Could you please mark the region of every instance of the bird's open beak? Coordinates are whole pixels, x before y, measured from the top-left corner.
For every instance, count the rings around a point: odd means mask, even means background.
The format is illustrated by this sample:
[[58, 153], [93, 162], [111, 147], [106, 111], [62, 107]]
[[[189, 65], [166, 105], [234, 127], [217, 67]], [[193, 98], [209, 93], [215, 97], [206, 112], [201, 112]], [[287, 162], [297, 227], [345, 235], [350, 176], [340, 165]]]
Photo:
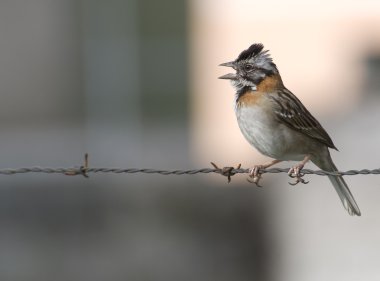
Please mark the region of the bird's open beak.
[[231, 61], [227, 62], [219, 64], [219, 66], [236, 67], [235, 66], [235, 62], [234, 61]]
[[[219, 77], [219, 79], [224, 79], [235, 80], [237, 79], [237, 75], [233, 73], [230, 73]], [[233, 61], [229, 62], [228, 62], [220, 64], [219, 66], [222, 66], [235, 68], [235, 62]]]
[[220, 79], [224, 79], [235, 80], [237, 79], [237, 75], [233, 73], [228, 73], [228, 74], [218, 77]]
[[219, 66], [232, 67], [236, 66], [235, 65], [235, 62], [233, 61], [229, 62], [228, 62], [220, 64]]

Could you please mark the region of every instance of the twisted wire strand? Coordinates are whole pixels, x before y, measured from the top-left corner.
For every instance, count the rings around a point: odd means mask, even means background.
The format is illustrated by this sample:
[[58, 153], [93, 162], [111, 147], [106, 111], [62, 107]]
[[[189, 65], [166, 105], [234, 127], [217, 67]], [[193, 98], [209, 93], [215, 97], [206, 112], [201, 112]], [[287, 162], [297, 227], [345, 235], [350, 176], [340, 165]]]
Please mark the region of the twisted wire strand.
[[[184, 175], [207, 174], [212, 173], [223, 174], [222, 169], [208, 168], [181, 170], [148, 169], [146, 168], [142, 169], [134, 168], [125, 169], [121, 168], [96, 168], [86, 167], [60, 168], [42, 167], [34, 166], [36, 167], [22, 168], [16, 168], [0, 169], [0, 175], [10, 175], [30, 173], [60, 174], [72, 176], [75, 175], [85, 175], [92, 173], [132, 174], [140, 173], [147, 174], [174, 175]], [[368, 174], [376, 175], [380, 174], [380, 168], [378, 169], [368, 169], [354, 170], [331, 172], [320, 170], [301, 169], [303, 174], [312, 174], [322, 176], [335, 175], [333, 176], [364, 175], [370, 175]], [[260, 169], [260, 173], [288, 173], [289, 168], [271, 168], [269, 169]], [[248, 169], [241, 168], [237, 169], [230, 169], [230, 175], [250, 173]]]

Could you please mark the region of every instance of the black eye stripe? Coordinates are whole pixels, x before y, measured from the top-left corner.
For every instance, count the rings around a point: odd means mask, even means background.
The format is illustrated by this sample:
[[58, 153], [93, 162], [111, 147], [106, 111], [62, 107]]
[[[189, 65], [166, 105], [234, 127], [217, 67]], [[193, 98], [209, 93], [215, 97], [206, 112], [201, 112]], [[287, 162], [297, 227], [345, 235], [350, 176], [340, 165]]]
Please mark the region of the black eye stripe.
[[264, 74], [269, 75], [273, 74], [273, 71], [272, 70], [264, 69], [266, 68], [257, 67], [251, 64], [246, 64], [242, 66], [245, 71], [257, 70], [255, 71], [262, 71]]

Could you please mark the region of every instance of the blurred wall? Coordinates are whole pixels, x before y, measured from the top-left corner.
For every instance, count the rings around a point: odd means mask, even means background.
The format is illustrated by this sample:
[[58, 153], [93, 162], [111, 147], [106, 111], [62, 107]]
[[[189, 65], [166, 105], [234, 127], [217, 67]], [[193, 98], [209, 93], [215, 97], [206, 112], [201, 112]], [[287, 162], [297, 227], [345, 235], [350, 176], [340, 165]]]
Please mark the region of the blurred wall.
[[53, 159], [60, 159], [57, 164], [68, 164], [71, 158], [83, 150], [84, 140], [83, 128], [85, 114], [83, 110], [84, 104], [81, 42], [80, 19], [80, 9], [77, 1], [1, 1], [0, 6], [0, 59], [1, 63], [0, 72], [1, 95], [0, 112], [0, 126], [2, 132], [0, 151], [3, 161], [3, 166], [31, 165], [35, 164], [46, 165]]

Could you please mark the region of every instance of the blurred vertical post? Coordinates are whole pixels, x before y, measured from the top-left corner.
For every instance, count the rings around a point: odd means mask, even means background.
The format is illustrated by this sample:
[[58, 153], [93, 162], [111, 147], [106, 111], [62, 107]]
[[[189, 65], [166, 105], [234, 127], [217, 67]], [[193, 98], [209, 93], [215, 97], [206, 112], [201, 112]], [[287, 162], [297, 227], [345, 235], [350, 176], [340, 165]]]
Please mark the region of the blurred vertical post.
[[188, 145], [189, 141], [188, 124], [188, 58], [187, 48], [188, 42], [186, 1], [170, 0], [157, 1], [153, 0], [138, 0], [137, 16], [139, 37], [139, 67], [138, 72], [140, 79], [140, 83], [143, 125], [143, 140], [144, 151], [142, 159], [144, 165], [167, 167], [179, 166], [184, 167], [189, 164]]
[[136, 0], [124, 1], [120, 0], [100, 1], [82, 0], [82, 13], [83, 53], [86, 124], [87, 147], [89, 154], [94, 156], [92, 162], [97, 159], [101, 160], [102, 165], [122, 165], [126, 166], [130, 163], [134, 163], [139, 160], [141, 121], [139, 95], [139, 57], [136, 12]]

